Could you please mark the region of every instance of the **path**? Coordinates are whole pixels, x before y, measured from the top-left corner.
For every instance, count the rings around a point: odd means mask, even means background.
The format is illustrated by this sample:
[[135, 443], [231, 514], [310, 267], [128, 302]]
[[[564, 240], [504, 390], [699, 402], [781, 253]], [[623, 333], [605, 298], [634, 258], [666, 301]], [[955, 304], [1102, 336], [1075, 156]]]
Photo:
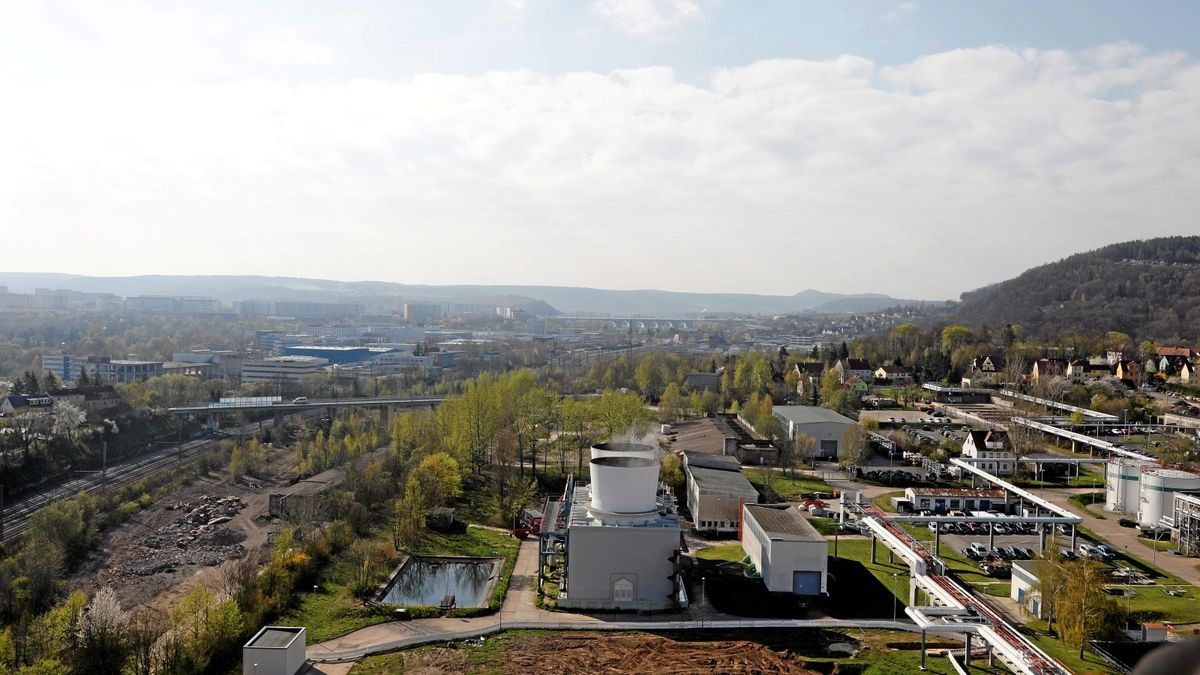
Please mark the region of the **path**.
[[834, 619], [800, 620], [750, 620], [724, 615], [692, 615], [688, 612], [642, 616], [630, 614], [607, 614], [595, 616], [575, 613], [546, 611], [535, 607], [537, 558], [537, 540], [525, 540], [521, 544], [508, 591], [500, 612], [485, 617], [416, 619], [370, 626], [324, 642], [309, 644], [306, 658], [315, 664], [311, 672], [341, 675], [348, 671], [333, 668], [333, 664], [346, 664], [370, 655], [429, 643], [455, 640], [512, 629], [589, 630], [676, 630], [780, 628], [886, 628], [902, 630], [917, 630], [913, 623], [901, 621], [846, 621]]

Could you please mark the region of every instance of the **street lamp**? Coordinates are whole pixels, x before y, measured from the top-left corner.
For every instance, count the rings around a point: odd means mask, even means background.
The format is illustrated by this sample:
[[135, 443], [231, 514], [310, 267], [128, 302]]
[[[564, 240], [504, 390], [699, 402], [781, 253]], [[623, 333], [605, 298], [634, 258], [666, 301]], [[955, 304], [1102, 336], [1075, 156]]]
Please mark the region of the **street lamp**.
[[[893, 623], [897, 621], [897, 615], [898, 597], [893, 593]], [[901, 575], [898, 573], [893, 573], [892, 575], [894, 579], [899, 577]]]

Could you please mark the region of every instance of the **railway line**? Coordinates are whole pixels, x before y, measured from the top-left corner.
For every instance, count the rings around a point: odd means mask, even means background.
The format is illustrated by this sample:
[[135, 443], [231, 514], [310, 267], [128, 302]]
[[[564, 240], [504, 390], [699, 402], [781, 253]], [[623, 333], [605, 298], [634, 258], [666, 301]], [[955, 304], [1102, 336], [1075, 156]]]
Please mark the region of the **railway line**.
[[[7, 543], [17, 540], [27, 532], [34, 514], [49, 503], [81, 493], [98, 494], [112, 490], [118, 490], [145, 478], [176, 469], [200, 455], [217, 447], [231, 436], [257, 433], [274, 422], [266, 420], [244, 425], [220, 435], [190, 440], [162, 448], [108, 467], [107, 473], [93, 472], [23, 499], [5, 507], [1, 512], [2, 540]], [[301, 419], [310, 419], [323, 414], [322, 410], [309, 410], [293, 414]]]

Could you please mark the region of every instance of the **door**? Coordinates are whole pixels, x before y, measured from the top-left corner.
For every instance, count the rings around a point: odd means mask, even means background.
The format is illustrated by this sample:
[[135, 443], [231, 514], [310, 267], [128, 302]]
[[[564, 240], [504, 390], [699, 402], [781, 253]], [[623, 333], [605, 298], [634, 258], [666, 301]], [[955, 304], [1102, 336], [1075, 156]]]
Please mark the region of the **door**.
[[795, 595], [812, 596], [817, 596], [821, 594], [821, 573], [813, 571], [800, 571], [798, 570], [793, 572], [793, 583], [792, 592]]

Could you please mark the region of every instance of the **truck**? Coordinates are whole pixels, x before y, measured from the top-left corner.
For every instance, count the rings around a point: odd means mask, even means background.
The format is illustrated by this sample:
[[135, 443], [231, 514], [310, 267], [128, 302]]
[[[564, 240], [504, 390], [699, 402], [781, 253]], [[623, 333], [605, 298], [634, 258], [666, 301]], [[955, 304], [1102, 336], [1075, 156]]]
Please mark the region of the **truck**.
[[540, 531], [543, 518], [543, 514], [539, 511], [535, 509], [524, 509], [518, 517], [517, 522], [512, 531], [512, 535], [519, 539], [524, 539], [531, 534], [535, 534]]

